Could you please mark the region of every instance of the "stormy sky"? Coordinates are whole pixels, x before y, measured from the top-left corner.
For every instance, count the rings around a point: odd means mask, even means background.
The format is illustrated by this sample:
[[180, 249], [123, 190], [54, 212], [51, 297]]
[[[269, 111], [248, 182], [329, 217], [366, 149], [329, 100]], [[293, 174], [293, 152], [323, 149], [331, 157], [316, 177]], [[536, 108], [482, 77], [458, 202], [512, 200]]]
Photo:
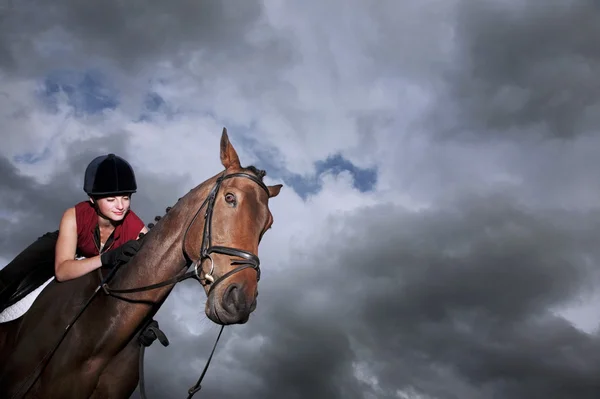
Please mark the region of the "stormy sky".
[[[221, 170], [218, 150], [222, 126], [226, 126], [243, 164], [266, 168], [268, 184], [284, 183], [281, 194], [269, 204], [276, 221], [260, 245], [262, 269], [258, 306], [247, 325], [226, 327], [198, 398], [360, 398], [449, 399], [600, 398], [599, 273], [600, 116], [600, 7], [593, 0], [419, 1], [215, 1], [211, 0], [55, 2], [0, 0], [0, 266], [45, 232], [56, 229], [64, 209], [86, 198], [81, 188], [84, 168], [93, 157], [110, 151], [127, 158], [137, 170], [139, 188], [132, 207], [148, 224], [190, 189]], [[165, 349], [157, 342], [146, 351], [147, 392], [151, 398], [183, 397], [200, 374], [219, 329], [203, 315], [205, 295], [192, 281], [177, 286], [156, 317], [172, 344]]]

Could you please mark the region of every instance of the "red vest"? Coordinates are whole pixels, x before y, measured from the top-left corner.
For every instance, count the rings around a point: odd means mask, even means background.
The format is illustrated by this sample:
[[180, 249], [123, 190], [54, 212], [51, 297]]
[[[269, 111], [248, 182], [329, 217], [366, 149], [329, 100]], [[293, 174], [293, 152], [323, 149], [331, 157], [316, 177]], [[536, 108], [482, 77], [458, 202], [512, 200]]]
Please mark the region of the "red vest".
[[[77, 240], [77, 256], [83, 256], [87, 258], [99, 255], [96, 242], [97, 241], [99, 246], [99, 235], [96, 239], [96, 232], [98, 225], [98, 216], [91, 201], [84, 201], [75, 205], [76, 219], [78, 239]], [[130, 209], [123, 220], [116, 226], [114, 231], [106, 242], [103, 252], [120, 246], [131, 239], [137, 239], [140, 232], [145, 225], [141, 219]]]

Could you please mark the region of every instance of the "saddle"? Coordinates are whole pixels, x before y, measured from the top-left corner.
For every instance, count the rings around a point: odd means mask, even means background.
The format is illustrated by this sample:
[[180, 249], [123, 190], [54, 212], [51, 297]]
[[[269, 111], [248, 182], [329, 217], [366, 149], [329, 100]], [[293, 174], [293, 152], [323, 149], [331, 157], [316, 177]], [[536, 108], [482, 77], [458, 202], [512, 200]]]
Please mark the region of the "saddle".
[[2, 269], [0, 269], [0, 313], [16, 303], [38, 288], [43, 284], [54, 276], [54, 246], [59, 233], [55, 232], [47, 233], [41, 237], [24, 251], [17, 256], [14, 260]]
[[[52, 263], [51, 267], [44, 267], [47, 265], [37, 264], [38, 267], [31, 270], [23, 271], [18, 278], [8, 282], [2, 281], [0, 284], [4, 285], [0, 288], [0, 313], [24, 298], [29, 294], [34, 291], [47, 281], [54, 276], [54, 266]], [[1, 276], [0, 280], [4, 280]]]

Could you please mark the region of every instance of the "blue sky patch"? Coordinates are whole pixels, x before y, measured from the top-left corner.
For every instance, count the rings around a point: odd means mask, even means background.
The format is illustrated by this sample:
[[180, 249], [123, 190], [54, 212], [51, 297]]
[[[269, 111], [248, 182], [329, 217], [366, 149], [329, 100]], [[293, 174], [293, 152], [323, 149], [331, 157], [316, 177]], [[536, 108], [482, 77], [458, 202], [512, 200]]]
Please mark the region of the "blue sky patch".
[[144, 105], [145, 109], [151, 112], [155, 112], [159, 110], [165, 103], [164, 99], [158, 94], [154, 92], [151, 92], [146, 95], [144, 102]]
[[168, 119], [172, 119], [178, 114], [178, 110], [175, 109], [161, 96], [157, 93], [152, 91], [146, 94], [143, 100], [142, 109], [138, 118], [135, 122], [144, 121], [153, 121], [153, 114], [158, 113], [164, 116]]
[[322, 184], [321, 179], [324, 174], [330, 173], [336, 176], [343, 172], [349, 172], [353, 179], [353, 186], [361, 192], [367, 192], [373, 190], [377, 180], [377, 172], [376, 168], [363, 169], [356, 166], [340, 154], [336, 154], [325, 159], [315, 162], [316, 174], [304, 176], [286, 171], [282, 174], [277, 176], [283, 180], [286, 184], [292, 186], [295, 191], [304, 199], [311, 195], [317, 194], [322, 188]]
[[353, 178], [353, 186], [361, 192], [367, 192], [373, 190], [377, 180], [377, 168], [359, 168], [340, 154], [336, 154], [331, 156], [326, 159], [315, 162], [315, 173], [311, 175], [302, 175], [291, 172], [284, 167], [284, 162], [278, 149], [266, 147], [250, 137], [251, 131], [246, 128], [232, 127], [236, 132], [245, 131], [249, 134], [230, 134], [232, 140], [239, 140], [245, 145], [251, 148], [259, 160], [255, 165], [257, 168], [265, 169], [270, 177], [283, 180], [284, 184], [291, 186], [294, 190], [301, 198], [305, 199], [312, 195], [317, 194], [322, 188], [321, 177], [327, 173], [331, 173], [336, 176], [345, 171], [349, 172]]
[[319, 176], [327, 172], [332, 172], [335, 176], [344, 171], [348, 171], [353, 177], [354, 181], [353, 186], [360, 191], [363, 192], [371, 191], [374, 187], [377, 181], [377, 172], [376, 168], [369, 168], [365, 169], [357, 167], [353, 163], [346, 159], [340, 154], [336, 154], [329, 157], [325, 160], [316, 162], [317, 175]]
[[115, 109], [119, 103], [116, 90], [110, 88], [105, 77], [101, 73], [94, 71], [79, 72], [75, 71], [64, 70], [51, 72], [44, 80], [44, 87], [40, 95], [43, 101], [50, 107], [56, 109], [57, 105], [57, 96], [62, 93], [66, 95], [68, 104], [74, 108], [76, 113], [94, 114], [99, 113], [107, 109]]
[[34, 164], [38, 162], [42, 161], [46, 159], [50, 156], [50, 148], [46, 147], [41, 153], [25, 152], [27, 153], [18, 154], [13, 157], [14, 162], [28, 164]]

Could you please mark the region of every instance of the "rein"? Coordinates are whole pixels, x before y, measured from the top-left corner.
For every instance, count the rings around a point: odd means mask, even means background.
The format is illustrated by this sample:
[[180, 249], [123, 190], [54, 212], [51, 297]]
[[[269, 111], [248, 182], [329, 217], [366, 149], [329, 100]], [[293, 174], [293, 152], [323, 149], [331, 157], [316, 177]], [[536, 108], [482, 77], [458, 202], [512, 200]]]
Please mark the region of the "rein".
[[[108, 275], [104, 278], [84, 305], [66, 327], [56, 344], [42, 359], [30, 377], [12, 397], [13, 399], [19, 397], [23, 398], [37, 381], [71, 328], [96, 296], [101, 289], [107, 295], [124, 300], [116, 294], [121, 294], [147, 291], [156, 289], [170, 285], [174, 285], [189, 278], [194, 278], [202, 284], [200, 273], [204, 260], [209, 259], [211, 263], [210, 273], [204, 273], [204, 280], [211, 285], [207, 294], [207, 298], [217, 284], [234, 274], [247, 268], [254, 268], [257, 273], [257, 281], [260, 281], [260, 261], [257, 255], [250, 252], [236, 248], [211, 245], [212, 238], [211, 233], [212, 218], [216, 196], [222, 183], [226, 179], [237, 177], [248, 178], [256, 183], [269, 195], [269, 191], [267, 187], [261, 180], [250, 174], [243, 172], [228, 174], [224, 172], [217, 180], [210, 192], [196, 212], [190, 223], [187, 227], [182, 241], [184, 254], [188, 255], [185, 251], [185, 242], [188, 232], [202, 210], [206, 206], [206, 211], [204, 215], [205, 221], [199, 259], [188, 264], [185, 270], [194, 265], [194, 270], [158, 283], [145, 286], [127, 289], [113, 289], [108, 286], [108, 282], [119, 268], [113, 268]], [[141, 347], [139, 360], [140, 378], [139, 390], [142, 398], [146, 399], [144, 383], [143, 364], [144, 351], [145, 347], [151, 344], [154, 339], [158, 338], [165, 347], [169, 342], [155, 324], [154, 326], [147, 326], [146, 331], [150, 331], [155, 336], [148, 339], [148, 342], [141, 342]], [[233, 260], [231, 264], [240, 266], [222, 275], [215, 281], [213, 274], [214, 270], [214, 262], [211, 256], [212, 253], [216, 253], [239, 257], [243, 260]], [[225, 325], [222, 325], [205, 366], [195, 385], [189, 388], [187, 399], [191, 399], [201, 388], [201, 383], [206, 373]], [[20, 395], [26, 385], [27, 389]], [[31, 378], [35, 373], [35, 378]]]

